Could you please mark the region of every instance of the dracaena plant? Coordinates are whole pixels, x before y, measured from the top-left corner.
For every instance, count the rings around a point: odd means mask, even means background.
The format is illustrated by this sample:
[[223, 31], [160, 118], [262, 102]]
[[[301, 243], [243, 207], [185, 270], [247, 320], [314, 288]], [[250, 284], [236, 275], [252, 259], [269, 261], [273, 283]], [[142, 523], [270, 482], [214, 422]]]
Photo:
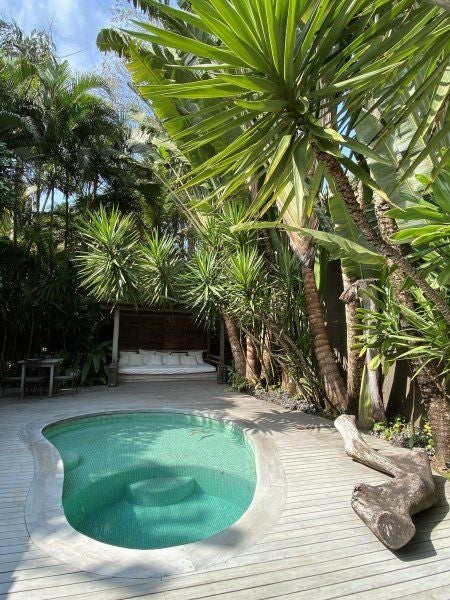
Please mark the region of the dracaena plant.
[[358, 346], [364, 351], [371, 347], [381, 350], [370, 365], [374, 370], [384, 361], [384, 367], [387, 372], [394, 362], [401, 359], [410, 360], [416, 365], [415, 376], [430, 363], [436, 364], [437, 370], [445, 383], [450, 380], [450, 348], [449, 331], [446, 324], [420, 292], [414, 291], [415, 309], [413, 310], [397, 301], [389, 287], [383, 288], [375, 287], [377, 294], [369, 293], [377, 310], [358, 309], [361, 324], [358, 328], [364, 332], [360, 334]]
[[139, 302], [141, 293], [139, 284], [142, 273], [142, 254], [138, 235], [131, 215], [122, 216], [118, 209], [114, 208], [109, 214], [104, 207], [100, 207], [99, 211], [95, 212], [88, 211], [85, 217], [79, 218], [78, 228], [85, 248], [78, 253], [76, 260], [80, 268], [80, 275], [83, 285], [90, 294], [99, 300], [113, 304], [120, 302]]
[[[139, 23], [139, 31], [125, 32], [136, 42], [147, 44], [150, 52], [157, 48], [190, 56], [190, 65], [162, 63], [169, 72], [172, 67], [176, 83], [145, 78], [145, 64], [137, 78], [140, 94], [159, 108], [171, 98], [183, 103], [202, 101], [197, 115], [190, 110], [184, 120], [178, 112], [166, 120], [166, 126], [186, 154], [197, 152], [216, 142], [216, 152], [189, 172], [186, 182], [189, 187], [219, 177], [214, 194], [219, 197], [229, 196], [248, 183], [265, 176], [258, 194], [252, 204], [248, 215], [261, 214], [274, 203], [290, 181], [297, 181], [296, 194], [302, 195], [301, 161], [308, 147], [334, 182], [358, 228], [378, 251], [391, 259], [405, 276], [409, 276], [435, 305], [450, 324], [450, 310], [444, 299], [395, 247], [380, 236], [367, 219], [346, 173], [351, 172], [368, 186], [383, 192], [348, 153], [357, 153], [382, 163], [389, 163], [389, 158], [358, 139], [354, 132], [363, 106], [368, 105], [376, 98], [385, 104], [400, 90], [415, 85], [417, 95], [425, 91], [429, 78], [435, 81], [450, 56], [450, 20], [447, 12], [408, 0], [393, 5], [386, 0], [378, 1], [318, 0], [311, 4], [303, 0], [191, 1], [189, 12], [152, 0], [146, 0], [148, 4], [179, 24], [177, 32], [147, 23]], [[399, 122], [408, 114], [408, 106], [400, 105], [392, 109], [389, 122]], [[222, 150], [217, 151], [217, 143], [226, 133], [237, 129], [241, 133]], [[429, 76], [425, 82], [418, 77], [425, 60]], [[201, 40], [191, 34], [192, 28], [202, 33]]]
[[387, 216], [395, 219], [399, 229], [391, 238], [398, 244], [411, 245], [414, 257], [421, 262], [421, 269], [431, 275], [437, 285], [448, 293], [450, 289], [450, 168], [445, 168], [440, 174], [438, 178], [434, 181], [422, 175], [418, 176], [427, 191], [424, 198], [416, 199], [404, 208], [394, 208], [387, 212]]

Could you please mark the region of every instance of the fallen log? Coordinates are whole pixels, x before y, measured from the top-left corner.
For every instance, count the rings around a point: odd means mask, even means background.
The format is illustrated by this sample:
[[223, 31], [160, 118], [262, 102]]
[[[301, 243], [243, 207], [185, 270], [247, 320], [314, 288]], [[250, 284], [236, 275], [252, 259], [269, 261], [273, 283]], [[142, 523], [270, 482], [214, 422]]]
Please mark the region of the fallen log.
[[392, 477], [392, 479], [377, 485], [361, 483], [356, 485], [352, 495], [351, 506], [356, 513], [385, 546], [393, 550], [401, 548], [411, 540], [416, 530], [411, 516], [434, 505], [437, 501], [438, 497], [426, 449], [413, 449], [395, 448], [377, 451], [370, 447], [362, 438], [355, 424], [355, 417], [351, 415], [341, 415], [335, 421], [335, 426], [344, 438], [346, 454], [358, 462]]

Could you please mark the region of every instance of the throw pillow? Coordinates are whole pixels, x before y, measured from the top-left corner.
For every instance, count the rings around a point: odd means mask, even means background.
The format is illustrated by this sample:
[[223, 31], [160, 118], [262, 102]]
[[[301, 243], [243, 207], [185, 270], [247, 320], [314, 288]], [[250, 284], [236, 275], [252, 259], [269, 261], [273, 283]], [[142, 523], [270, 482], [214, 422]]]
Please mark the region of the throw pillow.
[[169, 366], [179, 366], [180, 364], [180, 355], [178, 354], [167, 354], [163, 359], [163, 364]]
[[151, 357], [153, 357], [156, 355], [155, 351], [143, 350], [139, 349], [139, 353], [142, 357], [142, 361], [144, 365], [150, 365], [151, 363]]
[[162, 361], [162, 355], [161, 355], [153, 354], [155, 355], [150, 355], [148, 358], [148, 362], [143, 363], [150, 366], [160, 366], [163, 364]]
[[194, 356], [196, 358], [197, 364], [201, 365], [204, 364], [203, 355], [204, 350], [191, 350], [193, 351], [188, 351], [188, 355], [190, 356]]
[[143, 364], [143, 356], [137, 353], [130, 353], [129, 358], [128, 366], [133, 367], [138, 366], [142, 366]]
[[181, 365], [186, 366], [192, 366], [199, 365], [195, 356], [187, 355], [181, 355], [180, 362]]
[[120, 352], [119, 361], [119, 366], [128, 366], [129, 362], [129, 360], [130, 352], [122, 351]]

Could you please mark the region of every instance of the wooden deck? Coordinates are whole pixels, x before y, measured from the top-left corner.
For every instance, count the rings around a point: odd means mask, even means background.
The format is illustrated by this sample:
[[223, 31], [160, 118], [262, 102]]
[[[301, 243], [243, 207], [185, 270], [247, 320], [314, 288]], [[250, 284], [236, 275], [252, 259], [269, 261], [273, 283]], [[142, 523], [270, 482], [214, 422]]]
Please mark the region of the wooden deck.
[[[351, 510], [350, 501], [352, 488], [357, 481], [377, 482], [383, 477], [345, 457], [340, 437], [333, 429], [331, 423], [309, 415], [290, 413], [280, 408], [234, 392], [213, 382], [177, 382], [125, 384], [118, 388], [82, 389], [76, 397], [62, 394], [52, 398], [0, 398], [0, 598], [19, 600], [58, 598], [108, 600], [131, 598], [173, 599], [220, 598], [250, 600], [276, 598], [315, 599], [344, 598], [377, 600], [401, 598], [416, 599], [450, 599], [450, 518], [445, 494], [450, 499], [450, 484], [439, 480], [442, 497], [439, 505], [417, 517], [418, 534], [406, 550], [394, 554], [384, 548]], [[218, 409], [228, 416], [251, 419], [274, 443], [284, 466], [288, 487], [287, 504], [276, 527], [242, 555], [204, 571], [193, 574], [148, 581], [121, 578], [118, 565], [118, 577], [104, 577], [80, 571], [68, 564], [62, 564], [34, 546], [28, 537], [24, 519], [24, 504], [33, 474], [33, 461], [29, 451], [18, 438], [18, 431], [26, 424], [37, 419], [76, 410], [81, 414], [85, 411], [141, 408], [169, 406]]]

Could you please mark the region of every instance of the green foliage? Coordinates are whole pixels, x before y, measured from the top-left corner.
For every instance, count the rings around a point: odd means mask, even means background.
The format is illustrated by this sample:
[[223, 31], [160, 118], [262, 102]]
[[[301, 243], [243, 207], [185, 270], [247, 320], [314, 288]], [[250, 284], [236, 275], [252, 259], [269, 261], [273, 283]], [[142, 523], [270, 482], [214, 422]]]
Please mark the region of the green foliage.
[[[438, 68], [445, 37], [443, 23], [448, 17], [438, 10], [417, 6], [413, 1], [404, 1], [393, 10], [388, 1], [353, 3], [320, 1], [312, 11], [304, 2], [266, 2], [262, 9], [259, 0], [242, 3], [217, 2], [211, 5], [193, 1], [189, 11], [181, 11], [152, 0], [149, 4], [161, 15], [170, 17], [170, 22], [163, 21], [165, 28], [144, 22], [138, 23], [140, 30], [121, 33], [102, 31], [99, 41], [102, 46], [118, 49], [127, 57], [130, 70], [142, 96], [150, 100], [157, 114], [165, 119], [165, 126], [187, 155], [217, 144], [226, 131], [241, 130], [236, 139], [198, 164], [189, 174], [187, 183], [191, 186], [222, 176], [224, 182], [213, 192], [219, 196], [230, 196], [244, 183], [266, 176], [252, 209], [260, 214], [276, 201], [288, 182], [294, 180], [293, 167], [298, 148], [309, 138], [326, 151], [340, 158], [345, 166], [375, 188], [374, 182], [341, 150], [355, 152], [381, 163], [389, 162], [389, 158], [352, 135], [343, 135], [350, 113], [353, 125], [359, 119], [361, 109], [382, 89], [385, 106], [396, 97], [397, 87], [389, 85], [392, 80], [399, 79], [399, 86], [423, 84], [419, 77], [422, 57], [426, 55], [429, 72]], [[391, 107], [390, 119], [398, 123], [407, 116], [409, 106], [396, 104]], [[318, 119], [324, 109], [336, 116], [333, 127], [320, 127]], [[160, 65], [177, 64], [172, 80], [161, 76]], [[191, 102], [191, 110], [177, 111], [175, 99], [184, 106]], [[204, 119], [207, 103], [213, 110]], [[167, 60], [170, 55], [176, 57], [172, 64]], [[182, 60], [189, 56], [189, 68]], [[195, 60], [195, 71], [190, 68]]]
[[450, 289], [450, 167], [441, 171], [435, 182], [423, 176], [418, 176], [427, 191], [425, 198], [416, 198], [414, 203], [404, 209], [396, 208], [387, 212], [387, 216], [395, 218], [400, 230], [391, 237], [398, 244], [411, 244], [414, 255], [422, 262], [422, 270], [435, 280], [436, 284], [444, 288]]
[[96, 342], [96, 337], [89, 333], [80, 346], [80, 359], [81, 363], [80, 376], [80, 385], [91, 385], [97, 383], [106, 384], [108, 372], [108, 361], [111, 355], [111, 341]]
[[213, 249], [201, 248], [188, 259], [181, 281], [181, 297], [186, 305], [194, 310], [197, 315], [210, 327], [214, 327], [225, 299], [225, 293], [226, 281], [224, 275], [223, 267], [217, 254]]
[[407, 423], [402, 415], [398, 415], [389, 422], [380, 422], [373, 424], [372, 433], [378, 437], [382, 437], [390, 442], [394, 445], [411, 449], [415, 447], [425, 448], [431, 456], [434, 452], [434, 443], [431, 428], [427, 421], [422, 427], [413, 427], [412, 423]]
[[141, 292], [140, 277], [142, 273], [142, 255], [138, 237], [132, 216], [122, 216], [117, 209], [113, 209], [109, 215], [102, 206], [97, 213], [88, 211], [85, 217], [79, 219], [78, 226], [87, 250], [79, 252], [76, 258], [79, 265], [83, 286], [98, 300], [113, 304], [120, 302], [126, 302], [137, 303]]
[[254, 322], [255, 316], [261, 317], [268, 308], [268, 281], [263, 258], [256, 248], [243, 248], [230, 255], [228, 262], [225, 266], [227, 283], [225, 290], [227, 298], [229, 312], [235, 315], [243, 325], [250, 327]]
[[228, 367], [227, 376], [227, 380], [231, 387], [235, 390], [239, 392], [245, 392], [248, 387], [247, 379], [232, 369]]
[[[35, 31], [26, 36], [15, 23], [0, 22], [0, 306], [1, 366], [12, 366], [16, 360], [40, 354], [42, 346], [51, 353], [66, 355], [69, 367], [79, 355], [86, 331], [96, 331], [89, 345], [95, 347], [111, 337], [109, 318], [79, 285], [81, 275], [73, 258], [83, 250], [75, 223], [80, 219], [90, 231], [91, 264], [95, 273], [89, 284], [107, 299], [117, 291], [133, 289], [133, 270], [136, 257], [122, 269], [119, 254], [125, 254], [127, 234], [143, 237], [150, 224], [161, 223], [160, 188], [154, 182], [152, 165], [147, 156], [150, 139], [145, 122], [136, 123], [131, 117], [123, 115], [112, 106], [108, 82], [95, 73], [72, 73], [67, 61], [62, 61], [55, 55], [53, 42], [46, 33]], [[106, 227], [106, 219], [91, 220], [89, 211], [99, 207], [103, 200], [106, 212], [114, 212], [114, 204], [121, 202], [130, 216], [128, 225]], [[106, 351], [86, 351], [85, 359], [90, 365], [84, 376], [85, 382], [103, 380]], [[115, 282], [113, 289], [101, 288], [99, 273], [104, 267]], [[179, 229], [174, 219], [173, 227]]]
[[378, 367], [382, 358], [384, 358], [386, 372], [397, 359], [408, 359], [420, 362], [422, 368], [429, 363], [434, 363], [443, 377], [448, 378], [450, 371], [450, 349], [449, 328], [444, 320], [418, 290], [411, 289], [416, 305], [415, 311], [395, 301], [391, 288], [375, 288], [378, 294], [370, 294], [377, 309], [373, 311], [362, 309], [357, 309], [360, 321], [359, 329], [363, 331], [359, 338], [358, 346], [364, 353], [367, 348], [376, 348], [380, 350], [380, 354], [375, 363], [369, 365], [374, 369]]
[[138, 255], [138, 260], [141, 261], [141, 267], [142, 271], [140, 279], [137, 283], [140, 287], [143, 301], [154, 306], [161, 306], [176, 303], [178, 294], [177, 289], [179, 282], [179, 277], [182, 266], [180, 256], [174, 238], [166, 234], [161, 235], [156, 232], [152, 235], [147, 235], [144, 243], [140, 247], [140, 251], [131, 250], [131, 254]]
[[350, 275], [361, 274], [361, 268], [365, 268], [366, 273], [368, 266], [377, 267], [376, 272], [379, 273], [381, 269], [385, 264], [385, 258], [375, 251], [355, 242], [350, 238], [322, 231], [306, 229], [299, 229], [303, 234], [311, 237], [321, 246], [327, 250], [332, 258], [340, 258], [343, 263], [348, 267], [348, 271]]

